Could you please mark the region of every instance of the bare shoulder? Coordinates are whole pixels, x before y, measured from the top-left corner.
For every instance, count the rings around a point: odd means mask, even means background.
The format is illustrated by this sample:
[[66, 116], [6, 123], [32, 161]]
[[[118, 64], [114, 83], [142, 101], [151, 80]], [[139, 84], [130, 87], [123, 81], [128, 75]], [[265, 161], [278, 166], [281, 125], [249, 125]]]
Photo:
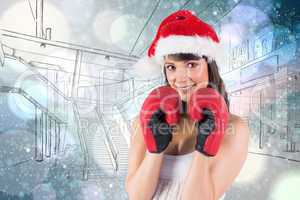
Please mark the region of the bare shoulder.
[[247, 121], [241, 117], [237, 115], [230, 113], [229, 119], [229, 123], [231, 123], [235, 125], [242, 123], [247, 123]]
[[229, 120], [229, 121], [225, 136], [228, 137], [232, 138], [233, 136], [236, 137], [243, 137], [247, 138], [248, 137], [250, 133], [249, 130], [248, 121], [244, 119], [237, 115], [231, 114], [230, 113]]
[[214, 163], [218, 160], [222, 160], [224, 155], [231, 155], [234, 157], [245, 157], [247, 153], [248, 149], [249, 141], [249, 135], [250, 135], [247, 121], [239, 116], [232, 114], [230, 114], [228, 125], [227, 130], [226, 128], [225, 134], [220, 147], [220, 152], [216, 157]]
[[242, 155], [243, 151], [241, 150], [247, 151], [248, 149], [250, 132], [248, 124], [248, 121], [244, 119], [237, 115], [231, 114], [230, 114], [228, 126], [225, 132], [224, 138], [222, 142], [221, 149], [227, 151], [240, 149], [239, 151]]
[[139, 143], [137, 144], [143, 143], [142, 140], [141, 128], [140, 124], [139, 115], [138, 115], [132, 119], [131, 124], [131, 139], [130, 141], [132, 146], [135, 143]]
[[140, 125], [139, 120], [139, 115], [135, 116], [131, 121], [131, 128], [136, 128]]
[[248, 122], [242, 118], [236, 115], [230, 114], [230, 116], [228, 126], [225, 132], [225, 134], [220, 147], [219, 153], [212, 160], [212, 165], [214, 165], [225, 159], [231, 162], [231, 161], [235, 161], [240, 160], [240, 164], [244, 161], [246, 157], [248, 152], [249, 138], [250, 132], [249, 134]]

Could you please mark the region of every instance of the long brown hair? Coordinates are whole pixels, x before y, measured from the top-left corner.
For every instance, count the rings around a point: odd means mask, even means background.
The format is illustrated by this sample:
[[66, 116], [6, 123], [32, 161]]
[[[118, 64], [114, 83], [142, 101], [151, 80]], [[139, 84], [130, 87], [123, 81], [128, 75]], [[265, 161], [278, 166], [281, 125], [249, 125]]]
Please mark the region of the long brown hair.
[[[220, 76], [217, 64], [216, 63], [214, 60], [212, 60], [208, 62], [208, 57], [206, 56], [201, 56], [189, 53], [179, 53], [177, 54], [169, 54], [168, 57], [169, 58], [176, 61], [177, 61], [198, 60], [202, 58], [204, 58], [208, 64], [208, 77], [209, 79], [207, 88], [208, 87], [216, 89], [222, 96], [223, 96], [227, 106], [229, 112], [230, 103], [228, 98], [228, 94], [225, 88], [224, 82]], [[167, 81], [166, 70], [164, 66], [163, 69], [163, 70], [165, 78], [165, 84], [169, 86], [168, 79]]]

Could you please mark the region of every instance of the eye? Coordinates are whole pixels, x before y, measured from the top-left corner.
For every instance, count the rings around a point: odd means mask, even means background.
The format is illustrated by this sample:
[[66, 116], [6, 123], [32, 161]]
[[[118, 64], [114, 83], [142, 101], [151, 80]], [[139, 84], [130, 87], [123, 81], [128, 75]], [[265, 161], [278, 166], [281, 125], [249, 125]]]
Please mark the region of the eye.
[[165, 65], [165, 68], [169, 71], [175, 71], [176, 67], [173, 65]]
[[187, 62], [187, 67], [190, 68], [194, 68], [198, 66], [198, 63], [192, 62], [188, 63]]

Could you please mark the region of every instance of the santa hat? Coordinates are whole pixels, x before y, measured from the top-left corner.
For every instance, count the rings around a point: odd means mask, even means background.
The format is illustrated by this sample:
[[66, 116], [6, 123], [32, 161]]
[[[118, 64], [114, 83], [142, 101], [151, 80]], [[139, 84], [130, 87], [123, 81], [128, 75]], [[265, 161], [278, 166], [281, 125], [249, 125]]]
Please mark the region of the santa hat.
[[224, 45], [220, 41], [216, 33], [212, 27], [197, 17], [192, 10], [179, 10], [166, 17], [159, 26], [157, 33], [148, 50], [147, 55], [138, 60], [138, 61], [134, 66], [136, 73], [145, 77], [156, 76], [162, 73], [163, 61], [163, 57], [168, 54], [185, 53], [192, 53], [200, 56], [204, 55], [208, 57], [209, 61], [214, 60], [216, 61], [218, 65], [223, 64], [225, 56]]

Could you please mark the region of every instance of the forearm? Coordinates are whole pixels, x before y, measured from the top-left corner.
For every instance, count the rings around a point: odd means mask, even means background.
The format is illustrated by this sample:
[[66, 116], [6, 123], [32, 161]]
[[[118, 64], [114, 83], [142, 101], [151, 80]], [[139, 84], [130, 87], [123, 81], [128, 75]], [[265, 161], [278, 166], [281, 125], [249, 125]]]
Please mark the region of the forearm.
[[183, 188], [183, 192], [182, 197], [183, 200], [197, 200], [201, 198], [201, 199], [206, 200], [215, 200], [214, 191], [214, 186], [213, 182], [209, 168], [209, 164], [208, 160], [212, 158], [207, 157], [200, 153], [196, 151], [195, 150], [195, 154], [186, 178], [185, 181]]
[[157, 154], [153, 153], [149, 153], [147, 152], [144, 159], [135, 174], [128, 181], [127, 185], [127, 189], [128, 195], [130, 200], [134, 200], [151, 199], [155, 191], [158, 182], [160, 171], [161, 165], [163, 161], [163, 153]]

